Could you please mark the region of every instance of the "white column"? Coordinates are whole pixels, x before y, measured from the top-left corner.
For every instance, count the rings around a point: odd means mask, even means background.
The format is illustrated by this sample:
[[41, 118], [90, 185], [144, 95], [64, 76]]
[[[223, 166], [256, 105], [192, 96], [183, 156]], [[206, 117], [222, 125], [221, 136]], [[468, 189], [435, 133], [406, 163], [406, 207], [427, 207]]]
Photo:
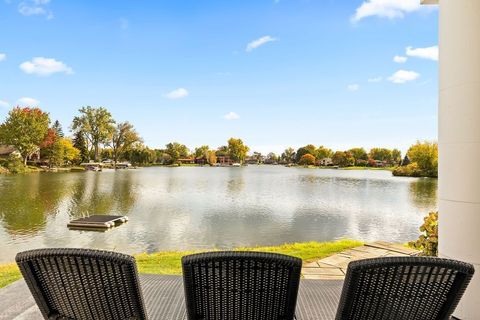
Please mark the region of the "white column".
[[480, 0], [440, 0], [440, 35], [439, 46], [440, 50], [439, 115], [439, 253], [441, 257], [456, 259], [474, 264], [477, 272], [454, 315], [461, 319], [480, 319]]

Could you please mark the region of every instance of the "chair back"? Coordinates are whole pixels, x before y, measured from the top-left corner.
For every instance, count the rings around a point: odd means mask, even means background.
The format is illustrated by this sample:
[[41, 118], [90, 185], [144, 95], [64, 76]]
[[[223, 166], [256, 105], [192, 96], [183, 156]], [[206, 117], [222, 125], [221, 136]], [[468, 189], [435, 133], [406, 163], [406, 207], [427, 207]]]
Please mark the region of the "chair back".
[[474, 273], [473, 265], [457, 261], [430, 257], [388, 257], [360, 260], [349, 263], [336, 318], [337, 320], [364, 319], [372, 320], [379, 319], [418, 320], [427, 320], [448, 319], [454, 311]]
[[135, 261], [132, 256], [105, 251], [69, 248], [71, 249], [40, 249], [17, 253], [16, 261], [31, 292], [41, 312], [45, 319], [134, 319], [142, 320], [147, 318], [139, 283]]
[[189, 320], [198, 320], [202, 319], [215, 320], [293, 320], [294, 316], [302, 263], [301, 259], [289, 256], [271, 253], [251, 252], [212, 252], [190, 255], [182, 258], [183, 274], [187, 312]]

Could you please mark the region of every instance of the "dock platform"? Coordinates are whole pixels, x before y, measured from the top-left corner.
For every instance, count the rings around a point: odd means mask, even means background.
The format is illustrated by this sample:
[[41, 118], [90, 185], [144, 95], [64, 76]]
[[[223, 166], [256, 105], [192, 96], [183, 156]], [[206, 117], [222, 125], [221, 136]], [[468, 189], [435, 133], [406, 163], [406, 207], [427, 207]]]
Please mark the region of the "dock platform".
[[106, 215], [93, 215], [88, 217], [78, 219], [70, 221], [67, 225], [68, 228], [73, 229], [91, 229], [96, 230], [94, 229], [106, 230], [126, 222], [128, 221], [128, 216]]

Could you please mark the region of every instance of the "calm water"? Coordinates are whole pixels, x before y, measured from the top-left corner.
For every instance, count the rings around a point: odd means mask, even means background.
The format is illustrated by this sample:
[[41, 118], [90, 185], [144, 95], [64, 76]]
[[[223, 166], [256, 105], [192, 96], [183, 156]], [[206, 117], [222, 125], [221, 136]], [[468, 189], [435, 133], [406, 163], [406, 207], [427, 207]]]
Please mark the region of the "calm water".
[[[392, 177], [388, 171], [352, 171], [288, 168], [277, 166], [250, 166], [242, 168], [181, 167], [177, 168], [148, 168], [133, 170], [75, 173], [48, 173], [12, 176], [0, 176], [0, 233], [1, 249], [0, 262], [13, 261], [16, 252], [38, 247], [78, 247], [99, 248], [131, 253], [178, 249], [227, 248], [241, 246], [268, 245], [315, 240], [324, 241], [345, 237], [363, 240], [382, 240], [402, 242], [416, 238], [424, 215], [437, 206], [437, 180]], [[130, 219], [128, 223], [106, 232], [71, 231], [66, 226], [69, 220], [91, 214], [113, 214], [128, 215]]]

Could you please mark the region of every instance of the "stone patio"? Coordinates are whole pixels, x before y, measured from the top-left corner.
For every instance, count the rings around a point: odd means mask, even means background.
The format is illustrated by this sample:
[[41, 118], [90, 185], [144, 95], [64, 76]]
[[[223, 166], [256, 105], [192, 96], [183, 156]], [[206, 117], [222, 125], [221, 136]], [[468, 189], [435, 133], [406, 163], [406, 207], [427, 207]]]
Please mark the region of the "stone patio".
[[352, 261], [369, 258], [400, 256], [413, 256], [418, 255], [420, 251], [409, 248], [399, 244], [395, 244], [379, 241], [368, 243], [362, 246], [349, 249], [337, 254], [312, 262], [304, 264], [302, 270], [302, 278], [307, 279], [336, 280], [343, 280], [345, 276], [348, 264]]

